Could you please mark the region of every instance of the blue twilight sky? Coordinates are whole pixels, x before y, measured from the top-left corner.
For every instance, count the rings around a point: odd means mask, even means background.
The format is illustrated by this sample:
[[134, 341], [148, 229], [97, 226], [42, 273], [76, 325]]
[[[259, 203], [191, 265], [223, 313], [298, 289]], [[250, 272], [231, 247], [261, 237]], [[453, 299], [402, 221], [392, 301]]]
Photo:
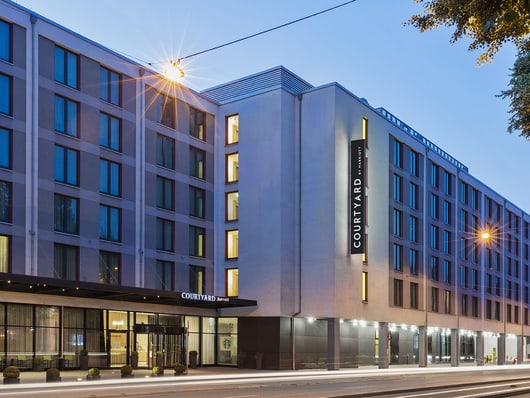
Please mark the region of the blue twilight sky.
[[[421, 9], [413, 0], [358, 0], [351, 4], [281, 29], [186, 60], [187, 74], [185, 84], [195, 90], [200, 90], [282, 64], [314, 86], [336, 81], [375, 107], [382, 106], [468, 167], [471, 174], [524, 210], [530, 213], [530, 185], [526, 174], [530, 168], [530, 143], [518, 136], [507, 134], [508, 102], [496, 97], [507, 85], [515, 54], [514, 46], [506, 45], [496, 57], [493, 63], [477, 67], [476, 60], [479, 54], [467, 52], [468, 42], [449, 43], [452, 30], [444, 29], [423, 33], [402, 24]], [[15, 0], [20, 4], [107, 47], [143, 63], [165, 61], [201, 51], [305, 16], [342, 3], [346, 0], [78, 0]]]

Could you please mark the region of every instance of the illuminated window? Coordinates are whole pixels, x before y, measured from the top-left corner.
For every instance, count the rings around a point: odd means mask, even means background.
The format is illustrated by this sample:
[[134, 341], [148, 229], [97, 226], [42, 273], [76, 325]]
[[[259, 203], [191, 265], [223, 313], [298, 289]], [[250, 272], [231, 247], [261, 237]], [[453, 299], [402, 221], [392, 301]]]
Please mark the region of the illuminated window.
[[55, 81], [66, 85], [73, 88], [78, 88], [78, 55], [63, 48], [56, 46], [55, 49]]
[[228, 230], [230, 231], [226, 231], [226, 258], [229, 259], [233, 259], [238, 258], [238, 230]]
[[227, 116], [226, 139], [226, 143], [229, 144], [234, 144], [239, 142], [239, 116], [237, 115]]
[[226, 195], [226, 220], [229, 221], [233, 221], [238, 220], [239, 193], [238, 191], [233, 191], [235, 192], [227, 192]]
[[5, 273], [10, 271], [10, 236], [0, 235], [0, 272], [4, 272]]
[[364, 271], [362, 272], [361, 287], [361, 298], [363, 302], [368, 302], [368, 272]]
[[362, 123], [362, 136], [365, 141], [365, 147], [368, 147], [368, 118], [364, 117], [363, 116]]
[[105, 284], [116, 285], [120, 284], [120, 254], [104, 251], [100, 251], [99, 258], [99, 283]]
[[106, 68], [101, 66], [100, 69], [100, 98], [103, 100], [118, 106], [122, 105], [121, 104], [121, 76], [117, 73]]
[[194, 108], [190, 108], [190, 120], [189, 127], [191, 136], [203, 141], [205, 141], [205, 113]]
[[229, 297], [237, 297], [238, 295], [238, 270], [237, 268], [233, 268], [231, 269], [227, 269], [226, 272], [226, 295]]
[[231, 153], [233, 154], [228, 154], [226, 157], [226, 181], [229, 183], [238, 181], [238, 153]]

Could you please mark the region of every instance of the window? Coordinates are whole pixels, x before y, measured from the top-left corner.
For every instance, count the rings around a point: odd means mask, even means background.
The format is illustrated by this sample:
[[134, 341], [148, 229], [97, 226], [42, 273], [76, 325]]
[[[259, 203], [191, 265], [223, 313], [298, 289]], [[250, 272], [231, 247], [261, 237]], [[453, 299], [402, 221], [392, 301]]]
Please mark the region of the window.
[[443, 282], [447, 284], [450, 284], [452, 281], [452, 265], [450, 261], [446, 260], [444, 260], [443, 263]]
[[495, 311], [494, 316], [495, 314], [495, 320], [499, 321], [500, 319], [500, 302], [496, 301], [495, 302]]
[[409, 260], [410, 270], [410, 274], [415, 275], [417, 275], [418, 271], [418, 251], [414, 249], [409, 249]]
[[436, 164], [435, 163], [431, 163], [431, 185], [434, 187], [439, 187], [439, 166]]
[[12, 186], [10, 182], [0, 181], [0, 222], [12, 223]]
[[117, 73], [106, 68], [102, 66], [100, 68], [100, 98], [105, 101], [113, 104], [119, 106], [121, 105], [121, 76]]
[[452, 244], [451, 246], [452, 239], [451, 232], [449, 231], [444, 230], [443, 233], [443, 249], [444, 253], [449, 254], [451, 254], [452, 250]]
[[157, 165], [170, 169], [174, 169], [175, 149], [175, 141], [169, 137], [159, 134], [157, 136], [156, 149]]
[[439, 289], [434, 287], [431, 287], [431, 311], [434, 312], [438, 312], [439, 310]]
[[434, 225], [431, 225], [431, 248], [435, 250], [439, 250], [439, 230], [438, 226]]
[[464, 294], [462, 294], [461, 299], [461, 313], [463, 316], [467, 316], [468, 314], [468, 295]]
[[368, 273], [367, 271], [363, 271], [362, 273], [361, 282], [361, 299], [364, 303], [368, 302]]
[[410, 183], [409, 186], [409, 204], [411, 209], [413, 209], [417, 210], [418, 208], [418, 187], [415, 183]]
[[235, 192], [227, 192], [226, 195], [226, 201], [225, 199], [226, 207], [226, 221], [234, 221], [238, 220], [239, 192], [237, 191], [233, 191]]
[[63, 48], [56, 46], [55, 49], [55, 81], [76, 89], [78, 88], [78, 55], [75, 54]]
[[465, 182], [461, 181], [460, 184], [460, 199], [462, 203], [467, 204], [468, 202], [468, 193], [467, 195], [468, 186]]
[[464, 266], [463, 265], [460, 269], [460, 277], [461, 287], [464, 288], [468, 288], [468, 268]]
[[155, 288], [159, 290], [170, 291], [174, 291], [174, 263], [169, 261], [156, 260], [156, 277]]
[[394, 190], [393, 191], [393, 200], [401, 202], [402, 200], [402, 178], [400, 175], [394, 174], [393, 179], [393, 186]]
[[478, 290], [479, 282], [478, 270], [474, 269], [472, 269], [471, 272], [471, 289], [476, 290]]
[[205, 257], [205, 229], [200, 227], [193, 226], [189, 226], [189, 255], [196, 257]]
[[476, 210], [480, 209], [479, 208], [479, 192], [475, 188], [471, 188], [471, 207]]
[[100, 220], [99, 235], [100, 239], [112, 241], [119, 242], [121, 238], [121, 212], [119, 208], [112, 207], [104, 205], [100, 205]]
[[393, 281], [394, 293], [394, 306], [397, 306], [402, 307], [403, 305], [403, 281], [399, 279], [394, 279]]
[[189, 291], [193, 293], [204, 294], [205, 290], [205, 271], [204, 267], [190, 265], [189, 280]]
[[0, 73], [0, 113], [7, 115], [12, 115], [12, 77], [4, 74]]
[[402, 237], [402, 212], [396, 209], [393, 209], [393, 234], [398, 237]]
[[226, 248], [225, 246], [226, 254], [226, 258], [229, 259], [234, 259], [238, 258], [238, 230], [230, 230], [226, 231]]
[[12, 24], [8, 23], [5, 21], [0, 21], [0, 59], [8, 62], [12, 62]]
[[452, 177], [450, 173], [445, 170], [443, 170], [443, 192], [448, 195], [451, 195], [452, 191]]
[[226, 144], [234, 144], [239, 142], [239, 115], [235, 114], [237, 115], [228, 116], [226, 120], [227, 120], [226, 125]]
[[444, 290], [444, 311], [446, 314], [450, 314], [451, 312], [451, 291], [448, 290]]
[[78, 214], [79, 204], [78, 205], [79, 199], [57, 194], [55, 194], [54, 205], [54, 231], [72, 234], [78, 234], [79, 212]]
[[439, 197], [435, 194], [431, 194], [431, 217], [434, 219], [438, 219], [439, 217]]
[[487, 301], [486, 299], [486, 319], [492, 320], [492, 302], [489, 298]]
[[78, 137], [79, 124], [78, 120], [79, 108], [79, 103], [57, 95], [55, 97], [55, 108], [54, 127], [56, 132], [75, 137]]
[[205, 216], [205, 190], [191, 186], [189, 188], [189, 212], [190, 216], [198, 217], [203, 219]]
[[450, 225], [451, 225], [452, 219], [452, 212], [451, 207], [452, 209], [451, 203], [447, 201], [444, 201], [443, 208], [443, 220], [445, 224]]
[[10, 237], [5, 235], [0, 235], [0, 272], [5, 273], [10, 272], [11, 268], [11, 256]]
[[194, 147], [190, 147], [190, 176], [198, 178], [204, 180], [205, 178], [205, 153], [204, 151]]
[[393, 164], [397, 167], [402, 168], [403, 166], [402, 156], [403, 154], [403, 145], [400, 141], [394, 140], [393, 143]]
[[401, 272], [402, 270], [403, 259], [402, 256], [402, 246], [394, 243], [393, 248], [393, 270]]
[[157, 227], [156, 234], [156, 246], [157, 250], [161, 250], [170, 252], [174, 251], [174, 221], [158, 218], [156, 220]]
[[173, 129], [176, 127], [175, 119], [176, 121], [175, 106], [176, 102], [174, 98], [161, 93], [158, 95], [157, 110], [157, 121], [161, 124]]
[[79, 256], [79, 248], [75, 246], [72, 246], [60, 244], [54, 244], [54, 274], [55, 278], [59, 279], [72, 280], [78, 280]]
[[9, 169], [11, 168], [11, 164], [12, 142], [12, 138], [11, 131], [6, 129], [0, 128], [0, 168], [4, 168]]
[[120, 285], [120, 254], [111, 252], [104, 251], [100, 251], [99, 256], [99, 275], [98, 279], [99, 283], [113, 285]]
[[173, 180], [169, 179], [159, 176], [157, 176], [157, 188], [157, 207], [168, 210], [174, 210], [174, 200], [175, 184]]
[[364, 141], [365, 139], [365, 147], [368, 148], [368, 136], [369, 138], [368, 130], [369, 132], [368, 125], [368, 118], [364, 117], [363, 116], [362, 123], [362, 137]]
[[479, 315], [479, 308], [478, 297], [474, 296], [472, 296], [471, 301], [471, 315], [472, 317], [477, 318]]
[[226, 269], [226, 293], [227, 297], [237, 297], [238, 295], [238, 269], [236, 268], [229, 268], [231, 269]]
[[226, 155], [226, 182], [230, 183], [233, 182], [237, 182], [238, 180], [238, 153], [234, 153]]
[[117, 151], [121, 151], [121, 119], [112, 116], [104, 113], [100, 113], [100, 146], [111, 149]]
[[62, 146], [56, 145], [54, 157], [55, 163], [54, 167], [55, 171], [55, 181], [61, 182], [67, 184], [77, 186], [78, 184], [79, 156], [78, 151], [68, 148]]
[[413, 216], [409, 216], [409, 238], [411, 242], [418, 242], [418, 218]]
[[409, 155], [409, 171], [412, 176], [416, 176], [416, 178], [419, 174], [418, 154], [418, 153], [412, 150], [410, 150]]
[[190, 108], [190, 120], [189, 127], [191, 136], [203, 141], [205, 141], [205, 113], [194, 108]]
[[431, 279], [434, 281], [438, 281], [439, 279], [439, 258], [435, 256], [431, 256]]
[[411, 282], [410, 285], [410, 308], [414, 309], [418, 309], [419, 305], [419, 288], [417, 283]]
[[120, 196], [120, 164], [104, 159], [100, 159], [100, 192], [103, 193], [115, 196]]

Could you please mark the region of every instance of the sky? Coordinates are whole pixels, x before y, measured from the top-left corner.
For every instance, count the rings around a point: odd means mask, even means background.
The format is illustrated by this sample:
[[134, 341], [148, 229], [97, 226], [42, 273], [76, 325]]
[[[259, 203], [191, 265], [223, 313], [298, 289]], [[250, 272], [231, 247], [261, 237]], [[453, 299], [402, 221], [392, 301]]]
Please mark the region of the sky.
[[[421, 7], [412, 0], [359, 0], [345, 6], [265, 34], [183, 60], [186, 71], [185, 85], [198, 91], [281, 65], [315, 86], [336, 82], [358, 96], [366, 99], [374, 108], [383, 107], [468, 167], [470, 174], [530, 214], [530, 185], [526, 174], [530, 168], [530, 143], [516, 134], [507, 133], [509, 102], [497, 96], [507, 87], [516, 52], [511, 43], [504, 46], [491, 64], [478, 66], [476, 61], [480, 53], [468, 51], [469, 39], [450, 44], [451, 28], [444, 28], [423, 33], [405, 23], [409, 17], [421, 11]], [[15, 0], [19, 4], [88, 38], [143, 64], [152, 63], [154, 69], [161, 68], [164, 62], [199, 52], [306, 16], [340, 4], [347, 0], [76, 0]]]

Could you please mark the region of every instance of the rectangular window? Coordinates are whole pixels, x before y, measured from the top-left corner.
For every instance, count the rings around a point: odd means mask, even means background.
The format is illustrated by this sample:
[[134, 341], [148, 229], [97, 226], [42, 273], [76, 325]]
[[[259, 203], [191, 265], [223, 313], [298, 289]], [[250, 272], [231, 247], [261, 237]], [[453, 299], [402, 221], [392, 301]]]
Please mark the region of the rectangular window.
[[468, 268], [464, 266], [463, 265], [460, 269], [460, 279], [461, 287], [464, 288], [468, 288]]
[[434, 187], [439, 187], [439, 166], [435, 163], [431, 163], [431, 185]]
[[100, 251], [99, 256], [99, 277], [98, 279], [99, 283], [113, 285], [120, 285], [120, 254], [111, 252], [104, 251]]
[[451, 312], [451, 291], [448, 290], [444, 290], [444, 311], [446, 314], [450, 314]]
[[460, 184], [460, 199], [462, 203], [467, 204], [468, 204], [468, 196], [467, 189], [468, 191], [468, 186], [465, 182], [461, 181]]
[[234, 221], [238, 220], [238, 206], [239, 202], [238, 198], [239, 196], [239, 192], [237, 191], [233, 191], [235, 192], [227, 192], [225, 201], [226, 205], [226, 221]]
[[166, 136], [157, 133], [156, 149], [157, 165], [170, 169], [174, 170], [175, 158], [175, 140]]
[[71, 185], [78, 186], [79, 155], [78, 151], [68, 148], [62, 146], [56, 145], [54, 155], [54, 165], [55, 173], [54, 177], [56, 181]]
[[189, 290], [191, 293], [204, 294], [205, 290], [205, 271], [204, 267], [190, 265], [189, 282]]
[[439, 289], [434, 287], [431, 287], [431, 311], [434, 312], [438, 312], [439, 310]]
[[121, 209], [104, 205], [100, 205], [100, 214], [99, 221], [100, 225], [99, 230], [99, 235], [100, 239], [118, 242], [121, 240]]
[[393, 179], [393, 199], [396, 201], [402, 202], [402, 178], [400, 175], [394, 174]]
[[161, 124], [173, 129], [176, 127], [176, 115], [175, 111], [176, 101], [174, 98], [161, 93], [158, 95], [157, 106], [157, 121]]
[[238, 230], [229, 230], [227, 231], [226, 232], [226, 244], [225, 248], [226, 256], [227, 259], [234, 259], [238, 258]]
[[410, 285], [410, 308], [414, 309], [418, 309], [419, 305], [419, 288], [417, 283], [411, 282]]
[[191, 186], [189, 188], [189, 212], [190, 216], [198, 217], [201, 218], [205, 218], [205, 190], [195, 187]]
[[394, 279], [393, 288], [394, 286], [394, 306], [397, 306], [402, 307], [403, 305], [403, 281], [399, 279]]
[[365, 148], [368, 148], [368, 136], [369, 138], [368, 130], [369, 132], [368, 125], [368, 119], [367, 117], [363, 117], [362, 120], [362, 137], [364, 141], [365, 139]]
[[471, 272], [471, 289], [476, 290], [478, 290], [479, 286], [479, 281], [478, 270], [474, 269], [472, 269]]
[[11, 169], [11, 164], [12, 142], [12, 135], [11, 131], [6, 129], [0, 128], [0, 168]]
[[189, 255], [196, 257], [205, 257], [205, 229], [200, 227], [193, 226], [189, 225]]
[[393, 143], [393, 163], [396, 167], [401, 168], [403, 167], [403, 159], [402, 161], [403, 153], [403, 145], [400, 141], [394, 140]]
[[173, 180], [169, 179], [159, 176], [157, 176], [157, 192], [157, 207], [168, 210], [173, 211], [174, 209], [174, 201], [175, 183]]
[[226, 293], [227, 297], [237, 297], [238, 295], [238, 269], [236, 268], [229, 268], [231, 269], [226, 269]]
[[443, 250], [445, 254], [451, 254], [452, 250], [452, 236], [450, 231], [443, 230]]
[[205, 113], [194, 108], [190, 108], [190, 124], [189, 122], [190, 135], [200, 140], [205, 141]]
[[12, 221], [12, 183], [4, 181], [0, 181], [0, 222], [11, 223]]
[[55, 243], [54, 248], [54, 277], [58, 279], [73, 280], [78, 280], [79, 258], [79, 248], [75, 246], [64, 245]]
[[402, 237], [402, 212], [396, 209], [393, 209], [393, 234], [398, 237]]
[[11, 271], [11, 252], [10, 237], [5, 235], [0, 235], [0, 272], [6, 273]]
[[414, 249], [409, 249], [409, 260], [410, 270], [410, 274], [415, 275], [417, 275], [418, 271], [418, 251]]
[[479, 308], [478, 297], [472, 296], [471, 301], [471, 316], [475, 318], [477, 318], [479, 315]]
[[393, 246], [393, 269], [396, 271], [401, 272], [403, 263], [402, 252], [403, 249], [401, 245], [395, 244]]
[[418, 177], [419, 175], [418, 153], [412, 150], [410, 150], [409, 157], [409, 170], [411, 175], [414, 176]]
[[475, 188], [471, 188], [471, 206], [474, 210], [478, 210], [479, 208], [479, 192]]
[[12, 24], [8, 23], [5, 21], [0, 21], [0, 59], [8, 62], [12, 62]]
[[12, 115], [12, 77], [4, 74], [0, 73], [0, 113], [7, 115]]
[[434, 225], [431, 225], [431, 248], [435, 250], [439, 250], [439, 230], [438, 226]]
[[468, 314], [468, 295], [464, 294], [461, 297], [461, 313], [463, 316], [467, 316]]
[[121, 106], [121, 77], [119, 73], [110, 70], [102, 66], [100, 68], [100, 99], [113, 104], [117, 106]]
[[78, 234], [79, 232], [78, 226], [79, 222], [79, 199], [57, 194], [55, 194], [54, 203], [54, 231], [72, 234]]
[[227, 145], [234, 144], [239, 142], [239, 115], [235, 114], [237, 115], [232, 115], [227, 117], [226, 120], [226, 143]]
[[452, 212], [451, 207], [452, 209], [451, 203], [447, 201], [444, 201], [443, 210], [443, 220], [445, 224], [450, 225], [451, 225], [452, 217]]
[[174, 221], [158, 218], [156, 220], [157, 225], [156, 240], [156, 246], [157, 250], [161, 250], [170, 252], [174, 251]]
[[78, 88], [78, 55], [63, 48], [56, 45], [55, 50], [55, 81], [76, 89]]
[[228, 183], [237, 182], [238, 180], [238, 153], [234, 153], [230, 154], [226, 154], [226, 182]]
[[100, 159], [100, 192], [103, 193], [115, 196], [120, 196], [121, 192], [121, 176], [120, 178], [121, 170], [121, 165], [112, 161], [104, 159]]
[[60, 96], [56, 95], [55, 100], [54, 127], [56, 132], [75, 137], [78, 137], [79, 125], [78, 117], [79, 111], [79, 104], [76, 102]]
[[105, 113], [100, 113], [100, 146], [117, 151], [121, 151], [121, 119], [112, 116]]
[[205, 178], [205, 151], [199, 149], [194, 147], [190, 147], [190, 176], [204, 180]]
[[418, 242], [418, 218], [413, 216], [409, 216], [409, 238], [411, 242]]
[[443, 282], [447, 284], [451, 284], [452, 280], [452, 265], [450, 261], [446, 260], [444, 260], [443, 263]]
[[174, 291], [174, 263], [169, 261], [156, 260], [156, 277], [155, 288], [159, 290], [170, 291]]
[[362, 271], [361, 284], [361, 299], [364, 303], [368, 302], [368, 272], [364, 271]]
[[438, 281], [439, 279], [439, 258], [435, 256], [431, 256], [431, 279], [434, 281]]
[[443, 192], [448, 195], [451, 195], [452, 191], [452, 175], [448, 172], [445, 170], [443, 170]]
[[409, 186], [409, 204], [411, 209], [413, 209], [417, 210], [418, 208], [418, 187], [415, 183], [410, 183]]
[[500, 320], [500, 302], [496, 301], [495, 302], [495, 311], [494, 316], [495, 314], [495, 320], [498, 321]]
[[489, 298], [487, 301], [486, 299], [486, 319], [491, 320], [492, 318], [492, 302]]
[[439, 219], [439, 197], [435, 194], [431, 194], [431, 217], [434, 219]]

